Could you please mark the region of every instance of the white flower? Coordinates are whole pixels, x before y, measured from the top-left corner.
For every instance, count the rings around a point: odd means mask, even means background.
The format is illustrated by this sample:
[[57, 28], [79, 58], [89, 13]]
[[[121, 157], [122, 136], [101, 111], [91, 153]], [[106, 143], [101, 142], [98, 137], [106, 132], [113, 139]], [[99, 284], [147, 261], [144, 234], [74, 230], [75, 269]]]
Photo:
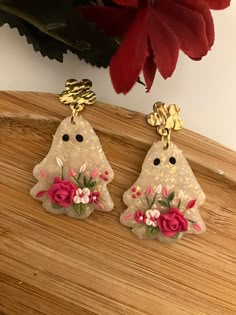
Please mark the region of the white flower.
[[156, 209], [149, 209], [151, 210], [147, 210], [145, 214], [146, 215], [146, 219], [145, 223], [149, 226], [151, 226], [156, 227], [157, 225], [156, 219], [160, 216], [160, 211]]
[[56, 161], [58, 165], [58, 166], [62, 168], [63, 166], [63, 162], [60, 158], [56, 157]]
[[179, 199], [183, 199], [184, 195], [183, 189], [182, 191], [181, 189], [178, 193], [178, 197]]
[[81, 173], [85, 171], [86, 169], [86, 163], [84, 163], [80, 168], [79, 173]]
[[160, 183], [156, 189], [156, 193], [159, 194], [160, 194], [162, 190], [162, 186]]
[[85, 204], [89, 203], [89, 199], [90, 191], [88, 188], [82, 188], [84, 189], [78, 188], [76, 192], [76, 196], [75, 194], [73, 201], [77, 204], [81, 203]]

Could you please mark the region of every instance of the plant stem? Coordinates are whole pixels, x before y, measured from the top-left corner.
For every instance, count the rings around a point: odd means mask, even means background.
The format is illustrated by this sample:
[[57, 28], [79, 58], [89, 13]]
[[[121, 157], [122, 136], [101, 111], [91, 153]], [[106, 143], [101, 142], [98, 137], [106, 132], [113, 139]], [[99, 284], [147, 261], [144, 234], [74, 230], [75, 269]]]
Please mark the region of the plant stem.
[[193, 224], [197, 223], [196, 222], [192, 220], [188, 219], [186, 220]]
[[152, 208], [155, 202], [157, 195], [157, 193], [155, 193], [154, 197], [151, 203], [150, 208]]
[[149, 198], [146, 196], [146, 200], [148, 205], [148, 209], [151, 209], [150, 204]]
[[171, 208], [170, 202], [169, 202], [168, 198], [165, 198], [167, 202], [169, 208]]
[[81, 188], [81, 184], [80, 183], [74, 175], [73, 178], [78, 185], [79, 188]]
[[81, 176], [81, 171], [78, 175], [77, 179], [77, 183], [79, 181]]
[[140, 197], [137, 198], [141, 201], [145, 208], [146, 208], [146, 205]]

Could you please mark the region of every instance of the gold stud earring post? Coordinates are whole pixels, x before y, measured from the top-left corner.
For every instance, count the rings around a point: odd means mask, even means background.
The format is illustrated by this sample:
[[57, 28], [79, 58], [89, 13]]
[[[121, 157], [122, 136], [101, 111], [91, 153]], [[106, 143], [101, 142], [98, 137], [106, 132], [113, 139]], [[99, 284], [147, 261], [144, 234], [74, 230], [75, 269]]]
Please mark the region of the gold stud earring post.
[[88, 79], [83, 79], [79, 82], [75, 79], [70, 79], [66, 81], [65, 86], [65, 90], [59, 94], [59, 99], [64, 105], [69, 105], [72, 112], [71, 117], [71, 123], [75, 125], [75, 118], [81, 110], [82, 111], [85, 107], [85, 106], [94, 104], [96, 101], [96, 95], [92, 90], [91, 92], [92, 83], [93, 82]]
[[168, 149], [170, 143], [171, 131], [173, 130], [177, 131], [182, 129], [183, 127], [183, 122], [179, 115], [180, 111], [180, 107], [175, 104], [171, 104], [167, 106], [165, 103], [161, 102], [156, 102], [153, 106], [153, 112], [148, 115], [147, 116], [147, 122], [149, 125], [157, 127], [157, 132], [161, 137], [161, 139], [164, 144], [164, 149]]

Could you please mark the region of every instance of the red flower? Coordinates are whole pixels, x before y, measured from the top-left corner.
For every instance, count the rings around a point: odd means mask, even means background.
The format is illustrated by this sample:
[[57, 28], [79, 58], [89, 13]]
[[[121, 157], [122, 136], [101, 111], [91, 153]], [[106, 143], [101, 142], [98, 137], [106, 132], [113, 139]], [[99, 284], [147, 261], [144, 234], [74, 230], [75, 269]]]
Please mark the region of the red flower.
[[96, 191], [94, 191], [90, 193], [89, 200], [90, 203], [98, 203], [99, 202], [100, 192]]
[[214, 27], [210, 9], [222, 9], [230, 5], [230, 0], [119, 0], [114, 0], [112, 1], [122, 7], [79, 7], [80, 12], [89, 20], [96, 23], [97, 27], [103, 29], [109, 36], [118, 37], [124, 37], [117, 51], [110, 61], [110, 74], [113, 85], [117, 93], [122, 93], [126, 94], [133, 86], [137, 80], [142, 69], [148, 92], [152, 85], [157, 68], [165, 79], [171, 76], [175, 69], [180, 49], [192, 59], [199, 60], [207, 54], [214, 42]]
[[210, 9], [219, 10], [221, 10], [227, 8], [230, 4], [231, 0], [204, 0], [208, 5]]
[[141, 223], [145, 223], [146, 218], [145, 213], [139, 210], [137, 212], [136, 210], [135, 217], [135, 221]]
[[196, 203], [197, 200], [191, 200], [188, 202], [187, 209], [190, 209], [194, 207]]
[[52, 203], [57, 204], [62, 207], [66, 207], [70, 206], [73, 202], [73, 198], [75, 195], [77, 188], [77, 187], [67, 180], [63, 180], [58, 177], [55, 177], [53, 183], [49, 189], [47, 193], [48, 196], [52, 202]]
[[188, 227], [188, 222], [186, 218], [184, 216], [182, 212], [181, 212], [176, 208], [170, 208], [167, 213], [163, 214], [161, 214], [157, 220], [157, 223], [160, 230], [164, 236], [171, 237], [175, 236], [177, 232], [183, 232], [187, 231]]

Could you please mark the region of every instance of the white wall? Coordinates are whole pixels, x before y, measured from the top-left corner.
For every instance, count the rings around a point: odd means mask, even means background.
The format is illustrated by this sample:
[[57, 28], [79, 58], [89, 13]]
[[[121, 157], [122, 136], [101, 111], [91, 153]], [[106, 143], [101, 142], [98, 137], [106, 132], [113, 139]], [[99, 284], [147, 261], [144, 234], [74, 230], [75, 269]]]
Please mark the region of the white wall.
[[147, 94], [144, 87], [138, 84], [133, 89], [127, 96], [116, 95], [110, 81], [108, 70], [94, 68], [81, 61], [75, 56], [69, 53], [65, 56], [63, 64], [42, 57], [39, 53], [35, 53], [31, 46], [27, 44], [25, 38], [19, 36], [16, 30], [10, 30], [7, 25], [0, 28], [0, 41], [1, 45], [0, 56], [0, 90], [24, 90], [58, 92], [63, 89], [65, 80], [69, 78], [89, 78], [93, 81], [98, 100], [147, 113], [151, 111], [153, 102], [160, 100], [169, 103], [175, 102], [181, 106], [182, 114], [186, 127], [200, 133], [236, 150], [236, 30], [236, 1], [232, 1], [231, 7], [224, 11], [214, 12], [216, 35], [216, 41], [212, 51], [200, 62], [194, 62], [181, 53], [176, 71], [172, 77], [166, 81], [157, 75], [151, 92]]

